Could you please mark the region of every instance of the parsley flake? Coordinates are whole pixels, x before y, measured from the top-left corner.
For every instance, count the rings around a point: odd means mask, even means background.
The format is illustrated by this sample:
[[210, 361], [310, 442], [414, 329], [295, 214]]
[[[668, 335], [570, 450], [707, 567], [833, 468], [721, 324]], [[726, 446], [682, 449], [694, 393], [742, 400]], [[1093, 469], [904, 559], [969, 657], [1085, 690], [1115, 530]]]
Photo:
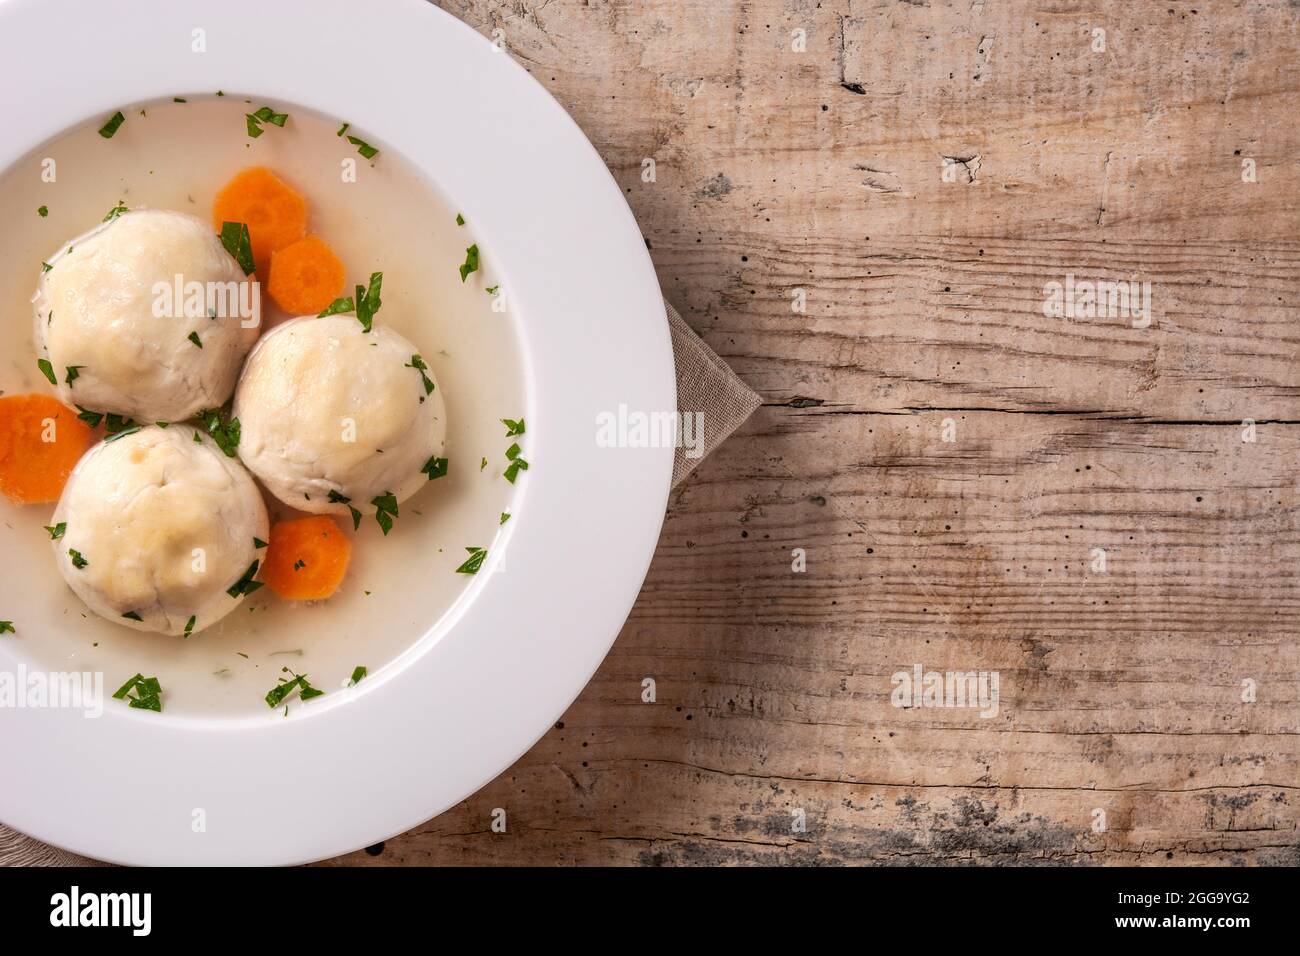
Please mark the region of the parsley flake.
[[106, 122], [102, 128], [98, 131], [100, 136], [106, 139], [111, 139], [125, 121], [125, 116], [120, 110], [110, 117]]
[[145, 677], [138, 672], [126, 682], [117, 692], [112, 695], [114, 699], [127, 700], [130, 707], [162, 712], [161, 697], [162, 689], [160, 683], [156, 677]]
[[476, 574], [480, 569], [487, 554], [487, 550], [480, 547], [466, 547], [466, 551], [471, 555], [456, 570], [457, 573]]

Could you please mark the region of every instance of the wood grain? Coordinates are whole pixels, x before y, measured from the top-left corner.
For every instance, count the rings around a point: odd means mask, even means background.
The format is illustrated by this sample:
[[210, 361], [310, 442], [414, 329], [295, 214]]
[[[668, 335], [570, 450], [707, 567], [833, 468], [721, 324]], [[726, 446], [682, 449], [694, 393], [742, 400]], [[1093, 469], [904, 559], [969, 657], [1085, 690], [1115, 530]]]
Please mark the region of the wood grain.
[[[503, 776], [447, 814], [344, 863], [615, 864], [1292, 864], [1300, 863], [1300, 592], [1297, 588], [1300, 438], [1300, 163], [1300, 6], [1286, 2], [754, 0], [446, 2], [441, 5], [485, 34], [502, 29], [509, 51], [573, 113], [628, 194], [670, 300], [766, 401], [759, 413], [676, 491], [643, 595], [608, 659], [564, 720]], [[1142, 330], [1125, 316], [1069, 320], [1044, 316], [1045, 284], [1067, 276], [1151, 282], [1152, 324]], [[996, 717], [970, 709], [893, 706], [891, 675], [912, 669], [998, 672], [1001, 697]], [[643, 678], [656, 680], [657, 702], [641, 702]], [[491, 831], [493, 808], [507, 811], [506, 833]], [[793, 572], [794, 549], [805, 549], [806, 572]], [[642, 181], [644, 159], [655, 159], [655, 182]]]

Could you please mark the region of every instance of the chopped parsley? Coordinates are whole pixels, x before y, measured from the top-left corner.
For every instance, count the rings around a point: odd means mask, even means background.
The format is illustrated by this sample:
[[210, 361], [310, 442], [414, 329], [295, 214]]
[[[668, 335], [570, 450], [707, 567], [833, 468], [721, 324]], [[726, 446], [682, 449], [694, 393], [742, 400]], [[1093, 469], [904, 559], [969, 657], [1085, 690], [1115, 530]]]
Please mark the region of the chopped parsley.
[[60, 522], [53, 526], [42, 526], [50, 535], [51, 540], [59, 540], [64, 536], [67, 526], [67, 522]]
[[42, 272], [47, 273], [53, 270], [53, 266], [47, 262], [42, 261]]
[[510, 483], [514, 483], [520, 470], [528, 470], [529, 466], [528, 462], [520, 456], [520, 446], [515, 442], [506, 452], [506, 456], [510, 463], [505, 470], [504, 476]]
[[478, 271], [479, 267], [479, 252], [477, 244], [472, 244], [466, 250], [466, 258], [464, 263], [459, 267], [459, 271], [462, 282], [465, 282], [469, 274]]
[[173, 103], [187, 103], [187, 99], [180, 97], [173, 97]]
[[430, 480], [446, 476], [448, 472], [448, 458], [431, 457], [420, 470], [427, 475]]
[[255, 549], [263, 549], [268, 546], [268, 542], [262, 540], [254, 536], [253, 541]]
[[283, 128], [289, 116], [285, 113], [278, 113], [269, 107], [264, 106], [251, 114], [246, 114], [246, 129], [250, 138], [259, 138], [263, 132], [262, 124], [266, 123]]
[[486, 457], [481, 458], [480, 470], [481, 472], [485, 469], [488, 463]]
[[[379, 150], [356, 136], [347, 135], [347, 139], [350, 144], [358, 147], [358, 153], [365, 159], [373, 159], [379, 152]], [[339, 135], [343, 135], [341, 130]]]
[[356, 314], [365, 332], [369, 333], [373, 326], [373, 319], [382, 306], [380, 296], [383, 277], [383, 272], [375, 272], [370, 275], [368, 289], [357, 284], [355, 293]]
[[118, 204], [113, 207], [105, 216], [102, 221], [106, 223], [113, 220], [130, 211], [130, 209], [120, 199]]
[[340, 127], [335, 136], [341, 137], [345, 134], [350, 127], [351, 124], [347, 122], [343, 122]]
[[232, 418], [224, 421], [220, 411], [214, 409], [202, 412], [200, 416], [208, 432], [226, 456], [234, 459], [241, 434], [241, 426], [238, 418]]
[[274, 709], [281, 705], [295, 689], [299, 690], [299, 698], [304, 701], [324, 694], [324, 692], [311, 686], [306, 675], [298, 675], [287, 667], [283, 667], [281, 672], [291, 674], [291, 679], [279, 678], [277, 686], [267, 693], [265, 699], [269, 708]]
[[[116, 431], [110, 431], [106, 436], [104, 440], [105, 444], [136, 433], [141, 430], [141, 426], [133, 423], [128, 423]], [[110, 415], [109, 418], [114, 417]]]
[[139, 426], [130, 419], [113, 413], [108, 413], [105, 417], [105, 425], [106, 431], [109, 435], [117, 436], [125, 430], [130, 428], [134, 431], [139, 431]]
[[157, 712], [162, 712], [161, 697], [162, 689], [160, 683], [156, 677], [146, 677], [138, 673], [132, 677], [113, 695], [114, 699], [127, 700], [132, 708], [151, 710]]
[[327, 317], [333, 315], [350, 313], [355, 311], [354, 301], [352, 297], [342, 297], [336, 299], [324, 310], [318, 314], [318, 317]]
[[260, 561], [255, 559], [244, 573], [227, 591], [229, 596], [236, 598], [252, 593], [263, 586], [263, 582], [253, 580], [258, 570]]
[[102, 128], [98, 131], [100, 136], [107, 139], [111, 139], [125, 121], [125, 116], [120, 110], [110, 117], [106, 122]]
[[132, 611], [121, 615], [122, 618], [141, 622], [142, 618], [138, 612]]
[[80, 413], [77, 417], [84, 422], [91, 428], [97, 427], [104, 418], [104, 414], [86, 409], [82, 406], [76, 405]]
[[251, 246], [251, 241], [248, 227], [245, 223], [223, 222], [220, 234], [222, 245], [241, 267], [246, 275], [252, 274], [255, 268]]
[[187, 621], [184, 628], [184, 637], [188, 638], [191, 634], [196, 623], [196, 616], [192, 615]]
[[42, 218], [47, 218], [49, 211], [47, 205], [42, 205], [37, 209], [38, 215]]
[[455, 221], [458, 226], [462, 226], [465, 224], [465, 220], [462, 214], [458, 212]]
[[0, 620], [0, 634], [9, 633], [16, 633], [15, 627], [12, 621]]
[[393, 525], [393, 518], [398, 516], [398, 503], [394, 494], [389, 492], [373, 498], [371, 503], [376, 507], [376, 519], [386, 537]]
[[499, 292], [500, 286], [499, 284], [484, 288], [486, 293], [492, 296], [496, 296]]
[[79, 370], [86, 366], [76, 365], [66, 367], [66, 372], [65, 383], [71, 388], [73, 383], [79, 376]]
[[466, 547], [466, 551], [471, 555], [456, 569], [456, 573], [476, 574], [480, 569], [487, 554], [487, 550], [480, 547]]
[[88, 562], [77, 549], [69, 549], [68, 554], [71, 558], [71, 562], [74, 568], [81, 569], [88, 566]]
[[516, 421], [504, 418], [500, 420], [507, 428], [506, 437], [512, 437], [525, 434], [525, 422], [523, 418]]
[[342, 503], [348, 505], [348, 509], [352, 517], [354, 526], [354, 531], [359, 529], [362, 516], [361, 512], [350, 504], [351, 499], [335, 490], [331, 489], [328, 496], [327, 500], [332, 503]]
[[499, 525], [504, 525], [511, 517], [510, 513], [506, 512], [502, 512], [500, 516]]
[[368, 672], [366, 666], [357, 666], [353, 672], [348, 686], [354, 686], [367, 676]]
[[40, 370], [52, 385], [57, 385], [57, 379], [54, 372], [52, 364], [48, 359], [37, 359], [37, 365]]
[[202, 350], [203, 345], [197, 331], [192, 331], [186, 338]]
[[427, 373], [428, 367], [420, 355], [416, 354], [411, 357], [411, 362], [406, 364], [404, 367], [410, 367], [419, 371], [423, 381], [426, 396], [431, 393], [435, 388], [435, 384], [430, 378]]

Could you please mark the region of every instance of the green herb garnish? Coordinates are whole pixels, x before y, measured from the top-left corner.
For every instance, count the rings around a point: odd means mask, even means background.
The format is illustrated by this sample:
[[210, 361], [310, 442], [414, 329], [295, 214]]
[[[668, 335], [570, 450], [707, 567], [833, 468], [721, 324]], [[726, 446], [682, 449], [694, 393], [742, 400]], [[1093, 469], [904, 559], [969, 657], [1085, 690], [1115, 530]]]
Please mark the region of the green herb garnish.
[[347, 504], [354, 523], [354, 531], [359, 529], [362, 516], [360, 511], [350, 504], [351, 499], [335, 490], [331, 489], [327, 500], [333, 503], [340, 503]]
[[420, 355], [416, 354], [411, 357], [411, 362], [406, 364], [404, 367], [410, 367], [419, 371], [421, 375], [425, 389], [426, 396], [432, 392], [435, 388], [435, 384], [427, 374], [428, 367]]
[[47, 262], [42, 261], [42, 270], [43, 274], [53, 270], [53, 266]]
[[[156, 677], [147, 678], [138, 672], [124, 684], [117, 692], [112, 695], [114, 699], [127, 700], [132, 708], [151, 710], [157, 712], [162, 712], [162, 707], [160, 698], [162, 691], [160, 683]], [[129, 696], [133, 692], [135, 696]]]
[[510, 483], [514, 483], [520, 470], [528, 470], [529, 466], [528, 462], [520, 456], [520, 446], [516, 442], [506, 451], [506, 456], [510, 463], [505, 470], [504, 476]]
[[204, 347], [197, 331], [192, 331], [186, 338], [194, 344], [194, 345], [201, 349]]
[[98, 131], [100, 136], [107, 139], [111, 139], [116, 133], [125, 120], [124, 114], [119, 110], [111, 117], [107, 121], [102, 128]]
[[382, 306], [380, 295], [383, 277], [383, 272], [375, 272], [370, 275], [368, 289], [357, 284], [355, 296], [356, 314], [365, 332], [369, 333], [373, 326], [373, 319]]
[[188, 638], [191, 634], [196, 623], [196, 616], [192, 615], [187, 621], [184, 628], [184, 637]]
[[275, 709], [296, 689], [300, 690], [299, 698], [304, 701], [325, 693], [311, 686], [306, 675], [298, 675], [285, 666], [281, 671], [291, 675], [291, 679], [280, 678], [277, 686], [267, 693], [265, 699], [270, 709]]
[[235, 417], [224, 421], [220, 412], [214, 409], [202, 412], [200, 416], [208, 432], [226, 456], [234, 459], [241, 434], [241, 426], [239, 420]]
[[389, 492], [373, 498], [371, 504], [376, 507], [376, 519], [386, 537], [393, 525], [393, 518], [398, 516], [398, 503], [394, 494]]
[[258, 570], [260, 561], [255, 559], [244, 573], [227, 591], [229, 596], [236, 598], [252, 593], [263, 586], [263, 582], [253, 580]]
[[38, 215], [42, 218], [47, 218], [49, 211], [47, 205], [42, 205], [37, 209]]
[[462, 214], [458, 212], [456, 216], [456, 223], [458, 226], [462, 226], [465, 224], [465, 220]]
[[285, 113], [278, 113], [269, 107], [264, 106], [251, 114], [246, 114], [246, 128], [248, 135], [252, 138], [259, 138], [264, 131], [261, 124], [268, 123], [278, 127], [284, 127], [289, 115]]
[[433, 480], [447, 475], [448, 471], [448, 458], [431, 457], [422, 468], [421, 471], [427, 475], [429, 480]]
[[268, 542], [262, 540], [254, 536], [253, 541], [255, 549], [262, 549], [268, 547]]
[[110, 210], [101, 221], [106, 223], [113, 220], [130, 211], [130, 209], [120, 199], [118, 204]]
[[66, 531], [67, 526], [67, 522], [60, 522], [53, 526], [42, 526], [50, 535], [51, 540], [57, 540], [63, 537]]
[[510, 519], [511, 515], [506, 512], [501, 512], [500, 518], [499, 525], [503, 525]]
[[71, 388], [73, 383], [79, 376], [79, 370], [86, 366], [75, 365], [66, 367], [66, 372], [65, 383]]
[[57, 385], [57, 379], [54, 372], [52, 364], [48, 359], [38, 359], [37, 362], [38, 367], [52, 385]]
[[367, 676], [368, 672], [366, 666], [357, 666], [353, 672], [348, 686], [354, 686]]
[[114, 436], [118, 435], [126, 429], [134, 427], [133, 431], [138, 431], [139, 427], [130, 419], [114, 413], [108, 413], [105, 417], [105, 427], [107, 433]]
[[142, 619], [138, 612], [132, 611], [133, 612], [127, 612], [120, 616], [123, 618], [141, 622]]
[[0, 620], [0, 634], [9, 633], [16, 633], [15, 627], [12, 621]]
[[130, 424], [117, 431], [107, 434], [104, 440], [105, 443], [112, 442], [136, 433], [141, 430], [141, 426], [137, 424]]
[[338, 314], [345, 314], [355, 311], [355, 307], [353, 298], [349, 297], [336, 298], [324, 311], [318, 313], [318, 317], [325, 317]]
[[69, 549], [68, 553], [71, 559], [71, 563], [75, 568], [80, 569], [84, 568], [88, 566], [88, 562], [77, 549]]
[[251, 247], [251, 241], [248, 227], [245, 223], [223, 222], [220, 237], [223, 246], [227, 251], [237, 262], [246, 275], [253, 274], [255, 267]]
[[358, 147], [358, 153], [364, 158], [371, 159], [379, 153], [379, 150], [357, 137], [348, 134], [347, 138], [348, 142]]
[[456, 573], [476, 574], [480, 569], [487, 554], [487, 550], [479, 547], [465, 547], [471, 556], [460, 566], [456, 569]]
[[459, 271], [462, 282], [466, 281], [468, 275], [479, 270], [479, 252], [477, 244], [473, 244], [466, 249], [466, 258], [464, 263], [459, 267]]
[[484, 288], [486, 293], [492, 296], [496, 296], [500, 288], [499, 284]]
[[508, 419], [503, 419], [499, 420], [507, 427], [506, 437], [513, 437], [525, 434], [525, 420], [522, 418], [516, 421]]
[[95, 412], [84, 408], [76, 404], [76, 407], [80, 413], [77, 417], [84, 422], [91, 428], [97, 427], [104, 417], [103, 413]]

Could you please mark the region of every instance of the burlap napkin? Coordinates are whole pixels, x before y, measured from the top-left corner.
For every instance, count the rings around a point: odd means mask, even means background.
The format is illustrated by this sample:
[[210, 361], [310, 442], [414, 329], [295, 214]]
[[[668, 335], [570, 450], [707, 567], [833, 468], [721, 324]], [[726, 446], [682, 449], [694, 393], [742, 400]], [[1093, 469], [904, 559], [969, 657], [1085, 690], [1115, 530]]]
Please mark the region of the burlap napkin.
[[[682, 416], [692, 416], [699, 429], [686, 429], [690, 443], [679, 443], [675, 453], [672, 481], [675, 487], [761, 405], [761, 398], [741, 381], [713, 350], [700, 339], [670, 304], [665, 303], [676, 367], [678, 412]], [[94, 861], [36, 841], [0, 824], [0, 866], [77, 866], [100, 865]]]

